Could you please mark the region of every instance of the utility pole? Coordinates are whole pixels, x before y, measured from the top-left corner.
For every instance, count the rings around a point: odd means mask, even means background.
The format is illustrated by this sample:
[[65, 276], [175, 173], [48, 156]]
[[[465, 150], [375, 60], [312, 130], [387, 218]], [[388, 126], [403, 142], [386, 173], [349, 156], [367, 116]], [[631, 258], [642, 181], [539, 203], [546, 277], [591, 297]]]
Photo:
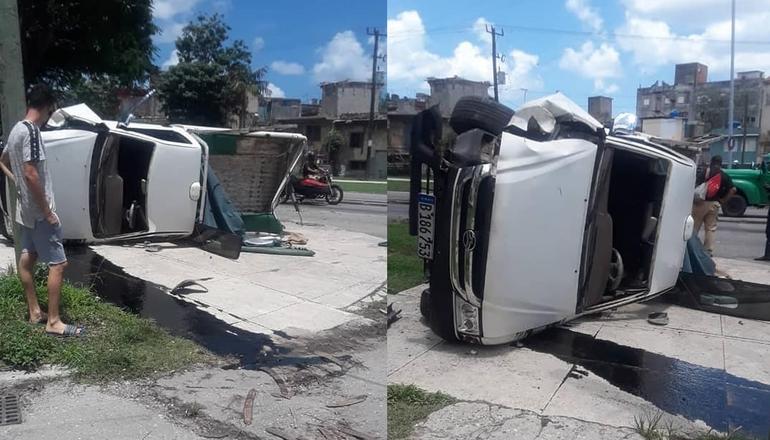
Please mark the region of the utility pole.
[[733, 162], [732, 158], [734, 146], [733, 140], [734, 130], [733, 122], [734, 116], [734, 69], [735, 47], [735, 0], [732, 0], [731, 37], [731, 47], [730, 70], [730, 90], [729, 99], [728, 122], [728, 168], [732, 168]]
[[527, 101], [527, 95], [528, 89], [526, 88], [520, 88], [520, 89], [523, 93], [523, 102], [526, 103]]
[[377, 61], [379, 57], [378, 51], [379, 45], [379, 40], [380, 36], [385, 36], [376, 28], [371, 29], [367, 28], [367, 35], [374, 37], [374, 47], [372, 57], [372, 75], [371, 88], [370, 111], [368, 124], [366, 164], [366, 178], [367, 180], [371, 178], [373, 173], [371, 160], [373, 141], [375, 106], [377, 87]]
[[[24, 117], [26, 106], [21, 46], [17, 0], [0, 0], [0, 114], [2, 118], [2, 141], [7, 141], [8, 134], [15, 123]], [[7, 194], [12, 196], [6, 201], [9, 208], [14, 237], [20, 237], [18, 225], [13, 219], [15, 218], [15, 197], [16, 191], [12, 181], [5, 178]], [[20, 239], [13, 240], [15, 245], [16, 262], [18, 263], [20, 256]]]
[[744, 109], [742, 125], [743, 127], [743, 135], [741, 155], [741, 164], [744, 164], [746, 144], [747, 132], [747, 128], [748, 116], [747, 118], [748, 110], [748, 95], [744, 90]]
[[493, 25], [486, 25], [486, 32], [492, 34], [492, 52], [493, 74], [494, 93], [494, 97], [495, 101], [499, 101], [498, 89], [497, 72], [497, 62], [496, 39], [497, 36], [504, 36], [504, 32], [502, 28], [498, 34]]

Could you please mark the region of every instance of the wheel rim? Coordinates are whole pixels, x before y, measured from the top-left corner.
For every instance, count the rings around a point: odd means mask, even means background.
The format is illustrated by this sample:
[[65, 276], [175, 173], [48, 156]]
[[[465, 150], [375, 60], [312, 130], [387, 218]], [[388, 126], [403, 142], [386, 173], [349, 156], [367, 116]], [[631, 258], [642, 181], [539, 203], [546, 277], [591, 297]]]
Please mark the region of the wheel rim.
[[608, 286], [611, 291], [615, 290], [619, 287], [622, 280], [624, 269], [621, 255], [617, 250], [613, 248], [612, 251], [612, 259], [610, 265], [610, 272], [608, 278]]

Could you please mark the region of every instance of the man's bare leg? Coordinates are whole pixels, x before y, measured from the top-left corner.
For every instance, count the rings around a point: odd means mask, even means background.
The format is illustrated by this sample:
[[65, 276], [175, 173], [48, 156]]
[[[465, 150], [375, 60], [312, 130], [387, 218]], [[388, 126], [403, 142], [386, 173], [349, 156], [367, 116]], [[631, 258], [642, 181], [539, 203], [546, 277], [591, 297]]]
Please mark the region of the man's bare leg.
[[34, 323], [39, 322], [44, 316], [38, 301], [35, 287], [33, 271], [37, 260], [37, 253], [22, 252], [19, 263], [19, 276], [24, 290], [29, 311], [29, 322]]
[[61, 320], [60, 313], [61, 288], [63, 277], [63, 273], [67, 263], [62, 263], [49, 266], [48, 281], [47, 281], [49, 305], [48, 312], [48, 321], [46, 327], [46, 331], [52, 333], [63, 334], [65, 329], [65, 325]]

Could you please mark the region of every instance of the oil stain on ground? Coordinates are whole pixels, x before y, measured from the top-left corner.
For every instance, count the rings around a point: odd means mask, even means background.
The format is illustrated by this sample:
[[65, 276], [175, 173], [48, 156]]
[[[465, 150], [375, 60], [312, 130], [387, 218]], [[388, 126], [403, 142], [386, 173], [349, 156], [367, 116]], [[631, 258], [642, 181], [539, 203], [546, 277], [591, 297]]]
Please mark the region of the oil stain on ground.
[[[724, 432], [741, 427], [741, 432], [767, 439], [770, 432], [770, 386], [731, 375], [724, 370], [705, 367], [636, 348], [625, 346], [561, 328], [554, 328], [532, 336], [524, 341], [525, 346], [535, 351], [553, 355], [566, 362], [574, 364], [604, 379], [620, 389], [649, 401], [661, 410], [693, 420], [702, 420], [711, 427]], [[581, 380], [576, 374], [572, 380]]]
[[[191, 303], [169, 294], [166, 288], [128, 274], [122, 269], [86, 247], [74, 247], [67, 250], [69, 264], [65, 272], [65, 278], [71, 283], [90, 288], [92, 292], [104, 300], [136, 315], [153, 320], [159, 325], [174, 335], [191, 339], [216, 355], [238, 357], [241, 368], [257, 368], [270, 365], [300, 363], [305, 365], [315, 363], [312, 357], [299, 356], [295, 360], [288, 349], [275, 344], [273, 339], [268, 335], [250, 332], [230, 325]], [[264, 352], [269, 352], [270, 356], [264, 356]], [[318, 364], [326, 361], [317, 359]]]

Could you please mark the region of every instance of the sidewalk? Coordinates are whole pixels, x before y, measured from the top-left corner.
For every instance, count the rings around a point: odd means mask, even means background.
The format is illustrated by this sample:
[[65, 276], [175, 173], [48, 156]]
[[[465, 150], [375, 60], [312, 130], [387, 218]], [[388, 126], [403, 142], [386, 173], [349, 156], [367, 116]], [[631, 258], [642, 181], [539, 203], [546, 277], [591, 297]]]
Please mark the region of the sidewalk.
[[[234, 335], [242, 331], [270, 340], [270, 344], [253, 343], [256, 364], [240, 364], [204, 366], [156, 379], [113, 383], [103, 386], [76, 384], [65, 378], [20, 375], [16, 372], [0, 377], [0, 388], [7, 393], [11, 388], [22, 395], [22, 424], [0, 427], [0, 438], [27, 440], [50, 437], [64, 440], [107, 438], [118, 440], [230, 438], [235, 439], [272, 438], [267, 429], [279, 428], [298, 436], [319, 436], [319, 428], [332, 436], [348, 430], [384, 438], [386, 427], [384, 315], [379, 312], [385, 297], [386, 248], [379, 246], [380, 238], [330, 227], [294, 226], [290, 229], [307, 237], [316, 257], [298, 257], [242, 253], [240, 260], [230, 260], [193, 248], [164, 244], [160, 252], [152, 253], [138, 247], [98, 245], [90, 248], [130, 276], [169, 289], [184, 279], [212, 277], [200, 283], [209, 291], [190, 291], [179, 297], [169, 297], [171, 302], [182, 301], [215, 318], [186, 323], [201, 334], [212, 333], [220, 345], [228, 343], [220, 327]], [[13, 263], [13, 247], [0, 244], [0, 262]], [[157, 296], [144, 299], [143, 312], [158, 307]]]
[[[439, 411], [417, 427], [414, 438], [468, 438], [467, 424], [491, 438], [510, 438], [514, 429], [521, 423], [521, 438], [535, 438], [539, 429], [538, 420], [569, 420], [563, 426], [580, 425], [575, 431], [599, 429], [585, 438], [626, 438], [638, 417], [663, 412], [663, 421], [687, 432], [706, 431], [710, 426], [725, 431], [741, 425], [767, 422], [763, 415], [748, 416], [770, 400], [770, 323], [697, 311], [657, 301], [626, 306], [597, 317], [586, 317], [545, 333], [540, 340], [524, 340], [523, 345], [486, 347], [467, 344], [448, 344], [432, 333], [419, 313], [419, 298], [424, 285], [389, 297], [403, 317], [388, 329], [388, 383], [413, 384], [430, 392], [441, 391], [463, 402]], [[770, 283], [770, 272], [767, 265], [736, 260], [718, 259], [717, 264], [734, 277], [757, 283]], [[666, 326], [653, 326], [647, 322], [648, 313], [660, 311], [668, 313], [670, 323]], [[671, 403], [675, 395], [690, 396], [682, 403]]]

